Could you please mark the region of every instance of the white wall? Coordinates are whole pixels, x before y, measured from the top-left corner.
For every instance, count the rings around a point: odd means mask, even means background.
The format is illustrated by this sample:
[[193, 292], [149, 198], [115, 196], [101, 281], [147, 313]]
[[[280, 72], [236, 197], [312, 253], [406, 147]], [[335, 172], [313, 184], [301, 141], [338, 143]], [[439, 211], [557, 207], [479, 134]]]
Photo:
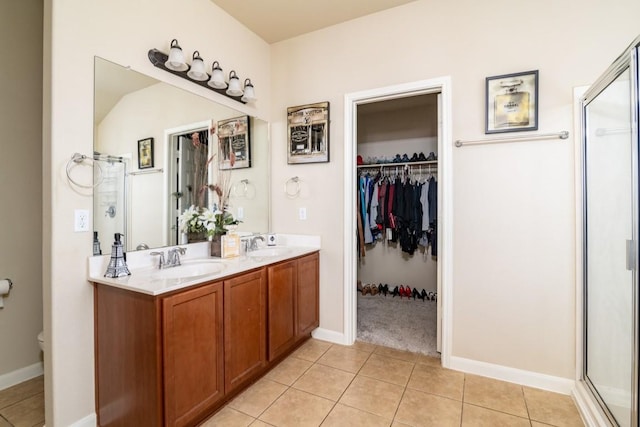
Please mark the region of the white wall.
[[0, 279], [11, 278], [15, 286], [8, 297], [4, 297], [4, 308], [0, 309], [0, 389], [24, 378], [19, 375], [13, 379], [17, 371], [41, 362], [41, 353], [35, 337], [42, 329], [42, 271], [41, 267], [42, 223], [42, 156], [41, 152], [42, 114], [42, 3], [37, 0], [16, 2], [0, 2], [0, 38], [5, 41], [0, 47], [0, 57], [6, 58], [2, 67], [0, 83], [0, 129], [2, 136], [2, 156], [0, 160], [0, 198], [2, 205], [0, 212]]
[[[322, 235], [320, 316], [322, 328], [341, 333], [345, 331], [342, 294], [344, 228], [342, 222], [344, 94], [373, 88], [451, 75], [453, 91], [453, 140], [484, 138], [484, 81], [487, 76], [538, 69], [540, 73], [539, 132], [572, 130], [572, 87], [592, 83], [636, 35], [640, 4], [634, 0], [604, 3], [597, 0], [529, 3], [495, 0], [490, 4], [469, 0], [446, 2], [422, 0], [272, 45], [273, 219], [274, 230]], [[575, 375], [574, 194], [573, 134], [568, 140], [534, 142], [454, 148], [453, 156], [453, 356], [571, 379]], [[301, 166], [286, 164], [286, 107], [325, 100], [331, 103], [331, 163]], [[285, 180], [296, 174], [305, 180], [307, 198], [287, 199], [281, 189]], [[308, 210], [308, 221], [297, 220], [297, 208], [304, 205]]]
[[267, 44], [207, 0], [189, 0], [178, 2], [170, 0], [109, 1], [47, 0], [45, 4], [45, 84], [50, 79], [50, 86], [44, 95], [44, 118], [45, 210], [44, 263], [45, 295], [45, 331], [51, 344], [45, 357], [46, 421], [47, 426], [68, 426], [80, 420], [91, 420], [94, 409], [93, 304], [91, 287], [86, 280], [87, 257], [90, 253], [92, 233], [73, 233], [73, 210], [79, 208], [92, 210], [91, 191], [76, 191], [67, 182], [64, 171], [66, 163], [74, 152], [89, 154], [93, 148], [93, 74], [94, 54], [107, 59], [227, 105], [251, 115], [268, 118], [270, 105], [258, 101], [255, 107], [245, 106], [154, 67], [147, 59], [147, 51], [153, 47], [167, 51], [172, 38], [177, 38], [188, 57], [196, 48], [209, 64], [217, 59], [227, 72], [234, 68], [241, 77], [251, 77], [260, 99], [270, 100], [270, 53]]

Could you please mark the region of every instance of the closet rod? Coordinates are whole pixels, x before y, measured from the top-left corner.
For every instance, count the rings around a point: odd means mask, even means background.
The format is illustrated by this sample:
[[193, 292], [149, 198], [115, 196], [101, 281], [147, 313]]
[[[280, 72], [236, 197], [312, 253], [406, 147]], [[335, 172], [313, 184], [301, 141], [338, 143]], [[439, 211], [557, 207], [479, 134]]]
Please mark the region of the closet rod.
[[499, 138], [476, 140], [455, 140], [455, 147], [461, 147], [464, 145], [487, 144], [507, 142], [515, 142], [535, 140], [554, 139], [566, 139], [570, 136], [568, 131], [560, 131], [562, 132], [551, 133], [545, 134], [527, 135]]
[[432, 161], [426, 161], [408, 162], [384, 163], [361, 165], [357, 165], [357, 169], [376, 168], [376, 169], [383, 168], [403, 167], [405, 166], [409, 167], [416, 166], [421, 166], [425, 165], [437, 167], [438, 161], [434, 160]]

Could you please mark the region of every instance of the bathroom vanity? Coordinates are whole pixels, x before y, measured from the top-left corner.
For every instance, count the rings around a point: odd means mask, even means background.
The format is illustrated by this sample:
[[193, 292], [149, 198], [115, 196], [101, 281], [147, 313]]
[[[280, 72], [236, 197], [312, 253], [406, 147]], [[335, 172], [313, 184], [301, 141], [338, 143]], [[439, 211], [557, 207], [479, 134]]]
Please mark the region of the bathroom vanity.
[[319, 258], [318, 247], [290, 248], [281, 252], [265, 252], [265, 256], [219, 261], [224, 268], [185, 280], [173, 277], [150, 280], [149, 268], [138, 274], [132, 268], [132, 276], [118, 279], [105, 279], [90, 273], [89, 281], [93, 282], [95, 311], [96, 409], [99, 426], [190, 426], [204, 420], [231, 398], [254, 382], [301, 344], [319, 324], [318, 290], [319, 278]]

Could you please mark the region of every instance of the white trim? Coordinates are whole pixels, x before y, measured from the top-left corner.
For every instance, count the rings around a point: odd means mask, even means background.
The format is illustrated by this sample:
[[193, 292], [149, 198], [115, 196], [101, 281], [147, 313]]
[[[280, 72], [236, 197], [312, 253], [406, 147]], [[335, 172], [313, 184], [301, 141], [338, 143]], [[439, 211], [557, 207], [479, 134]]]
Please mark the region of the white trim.
[[0, 390], [3, 390], [12, 386], [36, 377], [44, 374], [44, 366], [43, 362], [39, 362], [7, 373], [0, 376]]
[[312, 337], [315, 339], [321, 340], [337, 344], [346, 345], [350, 345], [354, 342], [348, 342], [345, 334], [338, 332], [322, 328], [316, 328], [312, 333]]
[[591, 393], [586, 385], [583, 381], [577, 381], [572, 394], [578, 410], [586, 426], [591, 427], [606, 426], [610, 426], [611, 424], [604, 413], [603, 413], [601, 408], [594, 400]]
[[345, 94], [344, 103], [344, 229], [344, 342], [349, 345], [355, 341], [357, 326], [356, 320], [357, 312], [357, 303], [354, 288], [357, 279], [356, 266], [356, 242], [354, 237], [356, 232], [355, 203], [356, 198], [354, 182], [356, 171], [356, 108], [358, 104], [430, 93], [441, 93], [442, 101], [442, 136], [438, 142], [439, 165], [439, 205], [441, 221], [438, 225], [440, 238], [438, 244], [438, 263], [442, 273], [438, 280], [442, 290], [442, 363], [444, 367], [448, 367], [451, 355], [452, 335], [453, 279], [453, 264], [452, 191], [453, 187], [452, 158], [452, 82], [449, 76]]
[[555, 392], [570, 395], [575, 387], [575, 381], [571, 379], [553, 376], [504, 366], [453, 356], [450, 359], [450, 368], [459, 371], [509, 382], [531, 387]]
[[70, 427], [96, 427], [97, 425], [97, 417], [95, 413], [93, 413], [73, 423]]

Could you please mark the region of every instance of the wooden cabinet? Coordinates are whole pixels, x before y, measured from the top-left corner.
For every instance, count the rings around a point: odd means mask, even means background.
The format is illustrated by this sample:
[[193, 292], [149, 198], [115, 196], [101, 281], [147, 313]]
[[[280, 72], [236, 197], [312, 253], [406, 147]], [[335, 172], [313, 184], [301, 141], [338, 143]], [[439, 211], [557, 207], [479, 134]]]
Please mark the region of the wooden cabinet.
[[252, 379], [263, 370], [266, 365], [266, 277], [264, 269], [224, 281], [224, 311], [225, 391], [228, 393]]
[[216, 404], [224, 396], [223, 331], [223, 283], [212, 283], [168, 297], [163, 299], [163, 310], [162, 317], [163, 323], [164, 393], [165, 425], [174, 426], [182, 426], [191, 425]]
[[296, 316], [296, 341], [307, 337], [313, 330], [319, 326], [319, 256], [317, 252], [297, 260]]
[[268, 313], [269, 335], [268, 341], [269, 345], [269, 361], [273, 360], [290, 348], [294, 345], [296, 337], [296, 293], [297, 271], [297, 261], [294, 260], [281, 263], [267, 268], [268, 272]]
[[171, 293], [153, 296], [98, 283], [94, 284], [96, 384], [96, 410], [99, 426], [192, 426], [200, 422], [270, 368], [270, 362], [291, 352], [318, 324], [318, 253], [309, 255], [236, 275], [222, 281], [204, 283]]
[[297, 259], [285, 262], [268, 267], [268, 291], [269, 355], [270, 361], [291, 349], [297, 341], [309, 336], [310, 332], [319, 325], [319, 299], [318, 295], [319, 277], [319, 257], [317, 252]]

